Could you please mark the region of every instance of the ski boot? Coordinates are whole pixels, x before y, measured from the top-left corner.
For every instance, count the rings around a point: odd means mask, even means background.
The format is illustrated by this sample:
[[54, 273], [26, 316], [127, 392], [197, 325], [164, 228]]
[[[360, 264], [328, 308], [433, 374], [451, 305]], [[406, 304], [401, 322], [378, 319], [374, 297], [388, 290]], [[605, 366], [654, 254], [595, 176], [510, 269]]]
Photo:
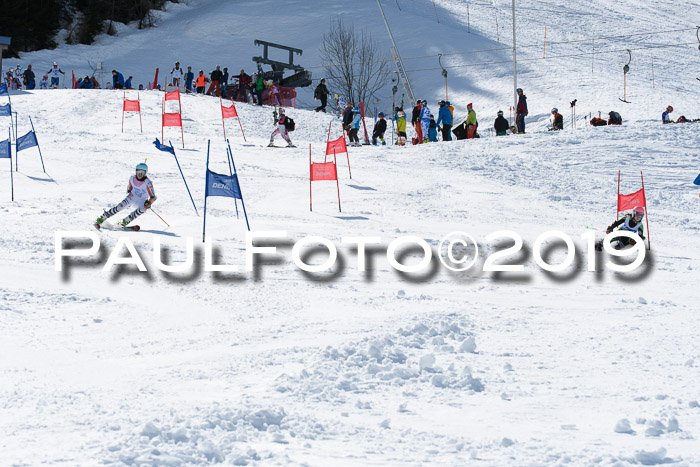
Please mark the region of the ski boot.
[[272, 140], [268, 145], [267, 147], [274, 147], [274, 143]]
[[292, 148], [296, 148], [296, 146], [290, 141], [287, 146], [287, 147]]
[[107, 214], [106, 210], [104, 210], [102, 215], [99, 216], [96, 220], [94, 224], [94, 227], [99, 230], [101, 228], [101, 224], [109, 217]]

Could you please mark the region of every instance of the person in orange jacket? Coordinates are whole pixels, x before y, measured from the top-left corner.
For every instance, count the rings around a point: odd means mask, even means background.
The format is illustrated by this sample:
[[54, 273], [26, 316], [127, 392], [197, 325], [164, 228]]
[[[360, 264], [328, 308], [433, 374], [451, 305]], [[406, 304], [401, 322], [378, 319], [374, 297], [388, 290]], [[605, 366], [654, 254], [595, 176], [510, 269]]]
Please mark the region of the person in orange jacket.
[[204, 74], [203, 70], [200, 70], [198, 75], [195, 81], [196, 92], [199, 94], [204, 94], [206, 86], [206, 84], [208, 80], [206, 76]]

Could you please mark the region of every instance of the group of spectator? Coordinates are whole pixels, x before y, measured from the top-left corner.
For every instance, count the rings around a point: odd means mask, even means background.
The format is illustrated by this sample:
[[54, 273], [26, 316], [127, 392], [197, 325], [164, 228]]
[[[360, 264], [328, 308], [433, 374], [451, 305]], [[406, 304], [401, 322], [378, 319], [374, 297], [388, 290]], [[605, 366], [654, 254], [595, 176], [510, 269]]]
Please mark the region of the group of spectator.
[[[5, 81], [8, 89], [17, 90], [25, 89], [32, 90], [36, 88], [36, 76], [30, 63], [24, 71], [19, 63], [16, 67], [11, 67], [5, 74]], [[40, 89], [45, 89], [49, 87], [54, 88], [58, 88], [60, 83], [60, 75], [66, 75], [58, 66], [54, 61], [52, 68], [47, 71], [40, 82]], [[48, 81], [49, 76], [51, 77], [50, 86]]]
[[[427, 101], [418, 99], [412, 110], [410, 123], [416, 133], [412, 140], [412, 144], [421, 144], [438, 141], [438, 132], [442, 132], [442, 141], [451, 141], [453, 133], [458, 140], [463, 139], [479, 138], [476, 112], [471, 102], [467, 106], [467, 117], [458, 125], [454, 125], [454, 108], [449, 101], [441, 100], [438, 103], [439, 108], [436, 119], [429, 107]], [[493, 125], [497, 136], [503, 136], [509, 132], [521, 134], [525, 132], [525, 117], [528, 113], [527, 104], [527, 99], [522, 89], [517, 88], [518, 102], [516, 108], [515, 124], [513, 128], [503, 116], [503, 111], [499, 110]], [[351, 103], [346, 103], [344, 99], [336, 93], [336, 103], [342, 116], [343, 127], [348, 134], [349, 144], [355, 146], [360, 145], [358, 135], [361, 119], [361, 110]], [[396, 124], [396, 129], [398, 136], [397, 145], [405, 145], [407, 140], [407, 118], [402, 106], [394, 107], [394, 114], [392, 119]], [[385, 144], [384, 137], [387, 123], [382, 112], [378, 112], [372, 136], [372, 145]], [[314, 110], [325, 112], [328, 91], [323, 78], [313, 94], [316, 100], [321, 100], [321, 105]], [[553, 121], [552, 130], [563, 130], [563, 118], [556, 108], [552, 109]]]
[[[186, 72], [177, 61], [171, 72], [171, 84], [178, 87], [184, 84], [185, 93], [194, 93], [234, 99], [238, 101], [254, 103], [262, 106], [263, 92], [266, 88], [270, 88], [273, 98], [280, 93], [276, 82], [265, 82], [261, 74], [257, 73], [252, 75], [247, 74], [243, 68], [238, 75], [229, 75], [228, 67], [221, 68], [219, 64], [207, 76], [201, 68], [196, 76], [192, 70], [192, 66], [188, 66]], [[209, 85], [207, 90], [207, 82]]]

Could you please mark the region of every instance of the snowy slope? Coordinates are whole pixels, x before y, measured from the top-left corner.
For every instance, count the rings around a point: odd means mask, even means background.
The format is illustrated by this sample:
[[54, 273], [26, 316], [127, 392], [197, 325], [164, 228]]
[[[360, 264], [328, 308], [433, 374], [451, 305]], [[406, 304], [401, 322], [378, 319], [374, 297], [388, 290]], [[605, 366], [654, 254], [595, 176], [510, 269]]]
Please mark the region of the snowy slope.
[[[481, 117], [484, 139], [419, 146], [351, 149], [352, 180], [341, 157], [339, 164], [343, 212], [338, 214], [333, 183], [314, 183], [314, 212], [308, 210], [308, 146], [317, 162], [322, 160], [330, 117], [299, 109], [288, 111], [297, 123], [294, 150], [265, 148], [272, 128], [272, 108], [239, 105], [246, 141], [233, 121], [226, 124], [253, 230], [286, 230], [291, 241], [253, 273], [219, 274], [202, 271], [201, 228], [172, 157], [151, 145], [159, 133], [161, 93], [142, 92], [144, 134], [132, 114], [121, 133], [121, 92], [56, 90], [12, 94], [22, 134], [29, 130], [28, 114], [34, 122], [48, 172], [44, 175], [36, 148], [21, 152], [15, 179], [15, 203], [10, 202], [7, 161], [0, 161], [0, 420], [1, 464], [30, 466], [38, 463], [156, 465], [215, 463], [246, 465], [511, 465], [700, 463], [695, 439], [700, 432], [697, 280], [700, 267], [698, 187], [692, 185], [700, 163], [698, 124], [660, 126], [657, 115], [668, 102], [691, 118], [700, 93], [686, 82], [683, 89], [649, 84], [631, 74], [629, 83], [646, 92], [632, 95], [623, 127], [595, 128], [583, 124], [556, 134], [542, 131], [553, 99], [567, 102], [586, 90], [595, 90], [580, 112], [619, 108], [620, 84], [562, 72], [573, 64], [525, 65], [519, 83], [529, 91], [532, 131], [520, 137], [488, 138], [491, 107]], [[251, 2], [236, 3], [248, 29], [210, 43], [202, 33], [232, 22], [215, 1], [170, 6], [158, 29], [102, 38], [99, 45], [30, 54], [32, 62], [57, 58], [62, 67], [98, 55], [123, 70], [130, 49], [143, 52], [134, 62], [147, 76], [157, 56], [166, 63], [199, 59], [209, 44], [249, 60], [253, 38], [284, 41], [271, 32], [279, 30], [310, 54], [330, 14], [343, 12], [382, 32], [371, 1], [348, 8], [288, 2], [293, 15], [274, 23], [249, 13]], [[139, 219], [142, 233], [100, 232], [106, 254], [123, 235], [132, 239], [151, 272], [100, 270], [103, 263], [73, 266], [66, 275], [54, 271], [54, 235], [57, 230], [88, 230], [101, 209], [121, 200], [129, 174], [146, 157], [159, 199], [154, 206], [170, 228], [149, 212]], [[661, 12], [620, 1], [613, 7], [523, 3], [524, 44], [536, 44], [543, 15], [553, 18], [547, 32], [562, 40], [576, 38], [572, 23], [594, 34], [682, 28], [694, 21], [679, 4]], [[613, 219], [618, 169], [622, 171], [622, 192], [638, 190], [639, 170], [645, 171], [652, 249], [638, 274], [611, 273], [604, 253], [597, 256], [597, 272], [587, 272], [585, 241], [579, 237], [590, 228], [604, 229]], [[207, 141], [211, 140], [211, 169], [227, 171], [218, 99], [183, 96], [185, 150], [176, 131], [167, 128], [201, 216]], [[430, 274], [398, 274], [388, 263], [383, 250], [395, 238], [412, 234], [428, 240], [436, 253], [441, 237], [455, 230], [469, 231], [484, 249], [474, 269], [454, 274], [435, 260]], [[244, 266], [244, 225], [228, 198], [208, 198], [207, 230], [225, 263]], [[465, 68], [450, 100], [506, 107], [510, 98], [508, 64], [496, 81], [484, 68]], [[546, 274], [533, 260], [533, 243], [540, 234], [555, 228], [573, 237], [578, 253], [575, 264], [562, 273]], [[290, 243], [309, 235], [322, 235], [338, 246], [341, 262], [332, 271], [309, 275], [294, 267]], [[485, 235], [506, 228], [522, 235], [526, 253], [509, 258], [526, 266], [523, 274], [482, 272], [484, 259], [496, 246]], [[409, 21], [393, 23], [402, 54], [418, 56], [425, 43], [410, 46], [409, 33], [435, 31], [430, 3], [399, 1]], [[198, 266], [185, 275], [155, 271], [151, 245], [155, 237], [169, 248], [171, 261], [184, 260], [186, 237], [194, 237]], [[357, 271], [357, 252], [341, 244], [343, 236], [380, 236], [383, 247], [372, 255], [368, 272]], [[462, 35], [464, 4], [436, 1], [443, 28]], [[493, 16], [493, 3], [470, 6], [471, 28], [482, 33], [475, 49], [497, 42], [476, 13], [481, 7]], [[687, 51], [667, 53], [667, 77], [689, 75]], [[414, 73], [420, 91], [439, 99], [444, 83], [436, 70], [435, 77]], [[183, 40], [175, 31], [191, 34], [181, 54], [163, 58]], [[496, 2], [501, 28], [508, 17], [506, 2]], [[564, 260], [564, 249], [555, 248], [548, 259], [553, 265]], [[324, 252], [309, 259], [321, 263]]]

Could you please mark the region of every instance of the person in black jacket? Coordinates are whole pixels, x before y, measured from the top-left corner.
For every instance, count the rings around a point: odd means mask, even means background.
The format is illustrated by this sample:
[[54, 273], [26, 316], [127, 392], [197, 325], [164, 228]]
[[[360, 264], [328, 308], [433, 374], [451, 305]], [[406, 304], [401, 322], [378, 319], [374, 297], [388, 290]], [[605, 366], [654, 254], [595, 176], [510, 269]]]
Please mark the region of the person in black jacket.
[[321, 79], [320, 83], [315, 89], [314, 94], [314, 98], [321, 100], [321, 105], [316, 108], [315, 107], [315, 111], [321, 111], [326, 112], [327, 98], [329, 92], [325, 84], [325, 79]]
[[374, 126], [372, 138], [372, 145], [377, 145], [377, 138], [381, 141], [382, 145], [386, 145], [384, 138], [384, 134], [387, 128], [387, 123], [384, 117], [384, 113], [379, 111], [378, 115], [378, 119]]
[[215, 69], [210, 73], [211, 83], [209, 88], [207, 92], [208, 96], [212, 94], [212, 90], [214, 90], [216, 96], [219, 97], [220, 95], [220, 83], [223, 76], [223, 73], [220, 68], [220, 65], [217, 64]]
[[509, 124], [507, 120], [503, 116], [503, 111], [499, 110], [497, 114], [497, 118], [494, 123], [494, 128], [496, 132], [496, 136], [501, 136], [506, 135], [509, 128]]
[[343, 113], [343, 128], [347, 133], [350, 129], [350, 124], [352, 123], [353, 117], [353, 111], [352, 113], [353, 106], [352, 104], [348, 102]]
[[421, 118], [422, 102], [421, 100], [418, 100], [412, 111], [412, 116], [411, 123], [414, 127], [417, 134], [417, 143], [419, 144], [423, 142], [424, 137], [422, 134]]
[[27, 90], [33, 90], [35, 87], [35, 75], [33, 71], [32, 70], [32, 66], [33, 65], [29, 64], [23, 74], [23, 79]]

